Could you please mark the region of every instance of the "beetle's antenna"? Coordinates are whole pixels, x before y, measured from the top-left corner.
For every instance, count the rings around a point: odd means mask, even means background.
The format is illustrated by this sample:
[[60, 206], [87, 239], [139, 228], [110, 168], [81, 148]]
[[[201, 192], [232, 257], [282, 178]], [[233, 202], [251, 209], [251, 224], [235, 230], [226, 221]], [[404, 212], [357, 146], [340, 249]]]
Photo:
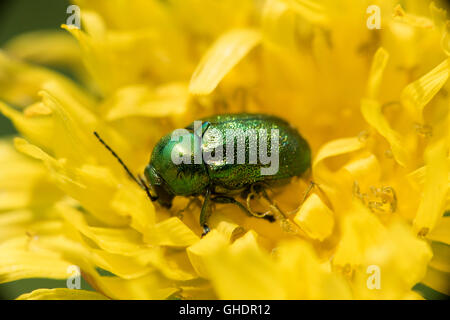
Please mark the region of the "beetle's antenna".
[[125, 164], [117, 154], [109, 146], [99, 135], [98, 133], [94, 131], [94, 134], [96, 137], [105, 147], [118, 161], [125, 170], [130, 177], [141, 187], [142, 187], [141, 182], [136, 178]]
[[98, 133], [94, 131], [93, 133], [100, 143], [102, 143], [105, 148], [114, 156], [132, 179], [134, 181], [143, 189], [145, 190], [147, 195], [150, 199], [151, 201], [155, 201], [158, 197], [154, 196], [151, 195], [150, 190], [143, 178], [139, 176], [137, 177], [135, 176], [125, 164], [122, 160], [110, 146], [100, 137]]

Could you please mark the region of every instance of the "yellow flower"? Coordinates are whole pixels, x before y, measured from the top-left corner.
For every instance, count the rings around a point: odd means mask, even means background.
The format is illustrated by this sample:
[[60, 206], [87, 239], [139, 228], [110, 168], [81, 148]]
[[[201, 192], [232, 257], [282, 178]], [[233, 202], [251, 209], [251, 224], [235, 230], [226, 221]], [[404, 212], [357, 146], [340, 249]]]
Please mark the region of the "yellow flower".
[[[220, 1], [181, 0], [79, 1], [83, 29], [65, 25], [66, 36], [45, 33], [21, 36], [7, 44], [0, 54], [0, 111], [12, 120], [23, 138], [3, 139], [0, 145], [0, 283], [29, 278], [68, 279], [70, 266], [78, 266], [84, 279], [98, 292], [67, 289], [40, 289], [24, 295], [20, 299], [208, 299], [402, 299], [421, 298], [413, 289], [418, 282], [449, 296], [450, 240], [449, 193], [449, 95], [450, 51], [449, 24], [444, 10], [423, 0], [409, 1], [402, 8], [393, 1], [232, 0]], [[289, 215], [287, 220], [274, 223], [246, 216], [233, 206], [217, 205], [211, 218], [212, 231], [202, 238], [198, 221], [200, 208], [194, 205], [181, 214], [189, 199], [178, 197], [170, 211], [151, 202], [92, 133], [97, 130], [136, 174], [143, 171], [154, 145], [164, 134], [209, 114], [243, 112], [273, 113], [288, 120], [306, 137], [313, 151], [312, 178], [316, 185], [300, 208]], [[288, 213], [301, 203], [309, 182], [295, 180], [274, 198], [280, 208]], [[36, 63], [57, 64], [64, 60], [80, 78], [77, 83]], [[368, 29], [369, 5], [379, 6], [381, 29]]]

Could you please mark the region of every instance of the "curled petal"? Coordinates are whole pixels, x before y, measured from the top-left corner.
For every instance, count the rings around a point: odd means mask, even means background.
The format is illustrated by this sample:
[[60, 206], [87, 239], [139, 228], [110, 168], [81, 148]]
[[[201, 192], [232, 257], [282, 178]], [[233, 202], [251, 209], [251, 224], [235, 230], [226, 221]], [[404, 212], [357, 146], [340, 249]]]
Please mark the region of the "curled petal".
[[194, 94], [208, 94], [212, 92], [227, 73], [253, 48], [260, 42], [261, 36], [258, 31], [250, 29], [239, 29], [230, 31], [223, 35], [217, 40], [203, 57], [192, 76], [189, 87], [189, 91]]

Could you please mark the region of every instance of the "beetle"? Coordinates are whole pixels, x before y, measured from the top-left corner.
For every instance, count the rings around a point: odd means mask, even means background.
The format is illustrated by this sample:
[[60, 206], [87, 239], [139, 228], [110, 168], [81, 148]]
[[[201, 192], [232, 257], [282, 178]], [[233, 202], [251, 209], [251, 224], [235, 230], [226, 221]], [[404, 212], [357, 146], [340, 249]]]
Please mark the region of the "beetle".
[[[200, 214], [200, 224], [203, 229], [203, 235], [209, 232], [208, 219], [210, 215], [211, 202], [235, 204], [248, 214], [274, 222], [274, 217], [267, 213], [255, 213], [249, 206], [249, 198], [257, 193], [265, 194], [265, 188], [286, 184], [294, 177], [302, 177], [311, 168], [311, 151], [307, 142], [294, 127], [284, 120], [273, 115], [240, 113], [216, 115], [201, 119], [201, 125], [196, 127], [196, 121], [185, 127], [183, 139], [178, 135], [174, 140], [174, 132], [169, 133], [160, 139], [153, 149], [150, 160], [144, 171], [144, 177], [133, 175], [117, 154], [101, 139], [97, 132], [93, 132], [97, 138], [117, 159], [129, 175], [147, 194], [151, 201], [156, 201], [164, 207], [171, 208], [174, 196], [204, 196]], [[270, 174], [264, 174], [263, 170], [269, 167], [267, 162], [250, 160], [251, 147], [256, 147], [256, 153], [261, 156], [264, 142], [266, 153], [269, 148], [273, 157], [273, 151], [277, 152], [278, 170]], [[199, 150], [201, 155], [209, 154], [215, 161], [180, 162], [174, 161], [173, 154], [195, 161]], [[234, 198], [240, 194], [243, 198], [247, 197], [247, 207]], [[249, 158], [249, 162], [229, 161], [241, 157], [243, 152], [245, 158]], [[256, 144], [250, 139], [256, 131], [260, 134]], [[244, 143], [240, 149], [235, 147], [240, 138]], [[237, 133], [230, 139], [223, 139], [231, 132]], [[228, 152], [219, 154], [220, 147], [225, 148]], [[214, 132], [223, 138], [218, 140], [212, 133]], [[275, 130], [279, 135], [272, 135]], [[274, 144], [278, 150], [273, 149]]]

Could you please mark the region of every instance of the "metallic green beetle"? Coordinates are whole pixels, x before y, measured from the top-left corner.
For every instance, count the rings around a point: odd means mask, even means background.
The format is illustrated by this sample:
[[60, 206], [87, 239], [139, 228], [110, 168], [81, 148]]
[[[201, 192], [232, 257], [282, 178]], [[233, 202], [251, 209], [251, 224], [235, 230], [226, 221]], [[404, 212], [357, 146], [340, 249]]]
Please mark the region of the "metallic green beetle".
[[[150, 161], [144, 172], [145, 178], [135, 177], [109, 146], [95, 133], [97, 137], [114, 155], [133, 179], [145, 190], [152, 201], [157, 201], [166, 208], [170, 208], [174, 196], [203, 196], [204, 199], [200, 215], [200, 223], [203, 228], [203, 235], [209, 231], [208, 222], [211, 202], [235, 204], [248, 214], [274, 221], [273, 215], [256, 213], [236, 200], [234, 196], [239, 194], [245, 198], [255, 189], [264, 192], [264, 187], [286, 184], [292, 177], [301, 176], [311, 167], [311, 154], [309, 146], [296, 129], [287, 122], [277, 117], [263, 114], [245, 114], [241, 113], [211, 116], [200, 120], [202, 124], [196, 126], [196, 122], [186, 127], [182, 140], [179, 135], [174, 138], [174, 132], [163, 137], [154, 147]], [[271, 174], [267, 174], [269, 164], [261, 159], [264, 153], [273, 157], [274, 150], [277, 154], [278, 169]], [[185, 159], [191, 159], [190, 163], [178, 163], [173, 159], [174, 154]], [[213, 161], [203, 158], [206, 153], [214, 157]], [[261, 158], [255, 161], [255, 155]], [[264, 175], [262, 170], [267, 170]], [[221, 149], [223, 154], [218, 153]]]

